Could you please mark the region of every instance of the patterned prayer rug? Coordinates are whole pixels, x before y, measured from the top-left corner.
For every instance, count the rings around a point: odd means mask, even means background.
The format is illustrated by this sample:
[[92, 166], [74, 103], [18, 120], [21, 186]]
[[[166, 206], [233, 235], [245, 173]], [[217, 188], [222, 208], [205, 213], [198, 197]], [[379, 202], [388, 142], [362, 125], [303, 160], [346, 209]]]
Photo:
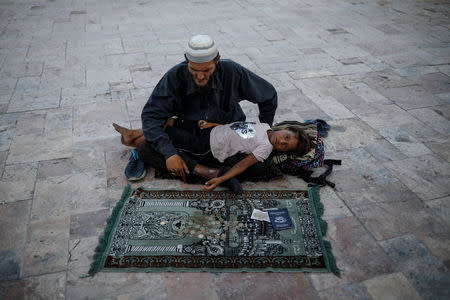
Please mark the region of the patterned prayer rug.
[[[239, 196], [234, 195], [227, 191], [206, 192], [194, 190], [158, 190], [132, 189], [128, 186], [124, 191], [121, 201], [115, 207], [96, 251], [89, 275], [93, 276], [97, 271], [187, 271], [191, 272], [204, 271], [216, 272], [263, 271], [290, 272], [332, 272], [339, 275], [331, 250], [330, 243], [323, 240], [322, 235], [326, 230], [326, 222], [321, 219], [323, 207], [319, 200], [318, 188], [307, 190], [250, 190]], [[286, 207], [294, 227], [276, 231], [271, 222], [252, 218], [252, 212], [256, 209], [262, 211], [273, 211]]]

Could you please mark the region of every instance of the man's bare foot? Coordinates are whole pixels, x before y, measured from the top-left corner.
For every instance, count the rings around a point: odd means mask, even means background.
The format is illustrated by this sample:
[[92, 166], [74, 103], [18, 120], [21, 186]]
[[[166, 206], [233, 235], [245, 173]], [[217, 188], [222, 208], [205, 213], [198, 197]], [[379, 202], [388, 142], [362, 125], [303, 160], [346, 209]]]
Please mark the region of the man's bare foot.
[[112, 124], [116, 131], [120, 133], [121, 135], [121, 141], [123, 145], [135, 147], [136, 145], [136, 140], [141, 140], [146, 138], [143, 138], [143, 133], [142, 129], [129, 129], [121, 126], [115, 123]]

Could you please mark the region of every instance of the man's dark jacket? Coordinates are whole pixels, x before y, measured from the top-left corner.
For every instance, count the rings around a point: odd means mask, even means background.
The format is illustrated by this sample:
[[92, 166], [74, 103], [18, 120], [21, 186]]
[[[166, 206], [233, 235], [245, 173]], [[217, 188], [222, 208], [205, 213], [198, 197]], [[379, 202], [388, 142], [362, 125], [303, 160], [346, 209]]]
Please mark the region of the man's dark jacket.
[[166, 73], [154, 89], [142, 112], [142, 124], [145, 137], [157, 151], [161, 153], [166, 159], [177, 153], [168, 136], [163, 130], [163, 126], [167, 119], [173, 116], [177, 116], [178, 120], [182, 120], [195, 122], [202, 120], [223, 124], [239, 121], [245, 121], [246, 117], [239, 104], [242, 99], [258, 104], [259, 108], [259, 118], [260, 122], [272, 125], [277, 105], [277, 94], [275, 89], [270, 83], [238, 64], [230, 60], [221, 60], [211, 78], [211, 91], [206, 94], [198, 91], [188, 71], [187, 63], [183, 62], [175, 66]]

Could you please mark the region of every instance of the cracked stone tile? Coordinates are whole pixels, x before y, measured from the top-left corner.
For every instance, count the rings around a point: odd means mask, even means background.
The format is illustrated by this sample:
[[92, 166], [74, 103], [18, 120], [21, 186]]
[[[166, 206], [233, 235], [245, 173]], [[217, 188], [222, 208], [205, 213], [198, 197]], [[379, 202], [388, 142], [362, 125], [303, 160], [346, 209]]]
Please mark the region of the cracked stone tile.
[[68, 269], [73, 269], [82, 267], [85, 268], [89, 268], [91, 264], [94, 253], [95, 248], [99, 245], [99, 239], [100, 235], [98, 236], [94, 236], [86, 238], [76, 239], [71, 239], [69, 242]]

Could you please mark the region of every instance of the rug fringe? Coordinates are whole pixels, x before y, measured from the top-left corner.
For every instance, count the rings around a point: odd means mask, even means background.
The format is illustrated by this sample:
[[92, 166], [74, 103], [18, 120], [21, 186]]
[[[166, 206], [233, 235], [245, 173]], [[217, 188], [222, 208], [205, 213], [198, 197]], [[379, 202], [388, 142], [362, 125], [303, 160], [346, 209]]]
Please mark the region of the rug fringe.
[[[328, 225], [326, 221], [322, 219], [324, 212], [324, 205], [320, 201], [320, 193], [319, 195], [320, 188], [319, 186], [315, 186], [308, 191], [311, 193], [311, 198], [314, 199], [314, 203], [316, 210], [320, 228], [323, 236], [327, 235], [326, 234], [328, 229]], [[330, 242], [324, 239], [323, 238], [324, 250], [326, 252], [330, 269], [331, 272], [338, 277], [341, 278], [340, 269], [337, 267], [336, 260], [332, 252], [332, 247]]]
[[87, 275], [82, 277], [83, 278], [89, 277], [93, 277], [101, 268], [102, 259], [107, 247], [108, 241], [118, 215], [121, 211], [126, 201], [133, 190], [129, 184], [125, 188], [122, 194], [121, 199], [116, 205], [113, 210], [110, 217], [107, 220], [107, 224], [104, 230], [103, 235], [99, 238], [99, 242], [98, 246], [94, 249], [93, 261], [91, 265]]

